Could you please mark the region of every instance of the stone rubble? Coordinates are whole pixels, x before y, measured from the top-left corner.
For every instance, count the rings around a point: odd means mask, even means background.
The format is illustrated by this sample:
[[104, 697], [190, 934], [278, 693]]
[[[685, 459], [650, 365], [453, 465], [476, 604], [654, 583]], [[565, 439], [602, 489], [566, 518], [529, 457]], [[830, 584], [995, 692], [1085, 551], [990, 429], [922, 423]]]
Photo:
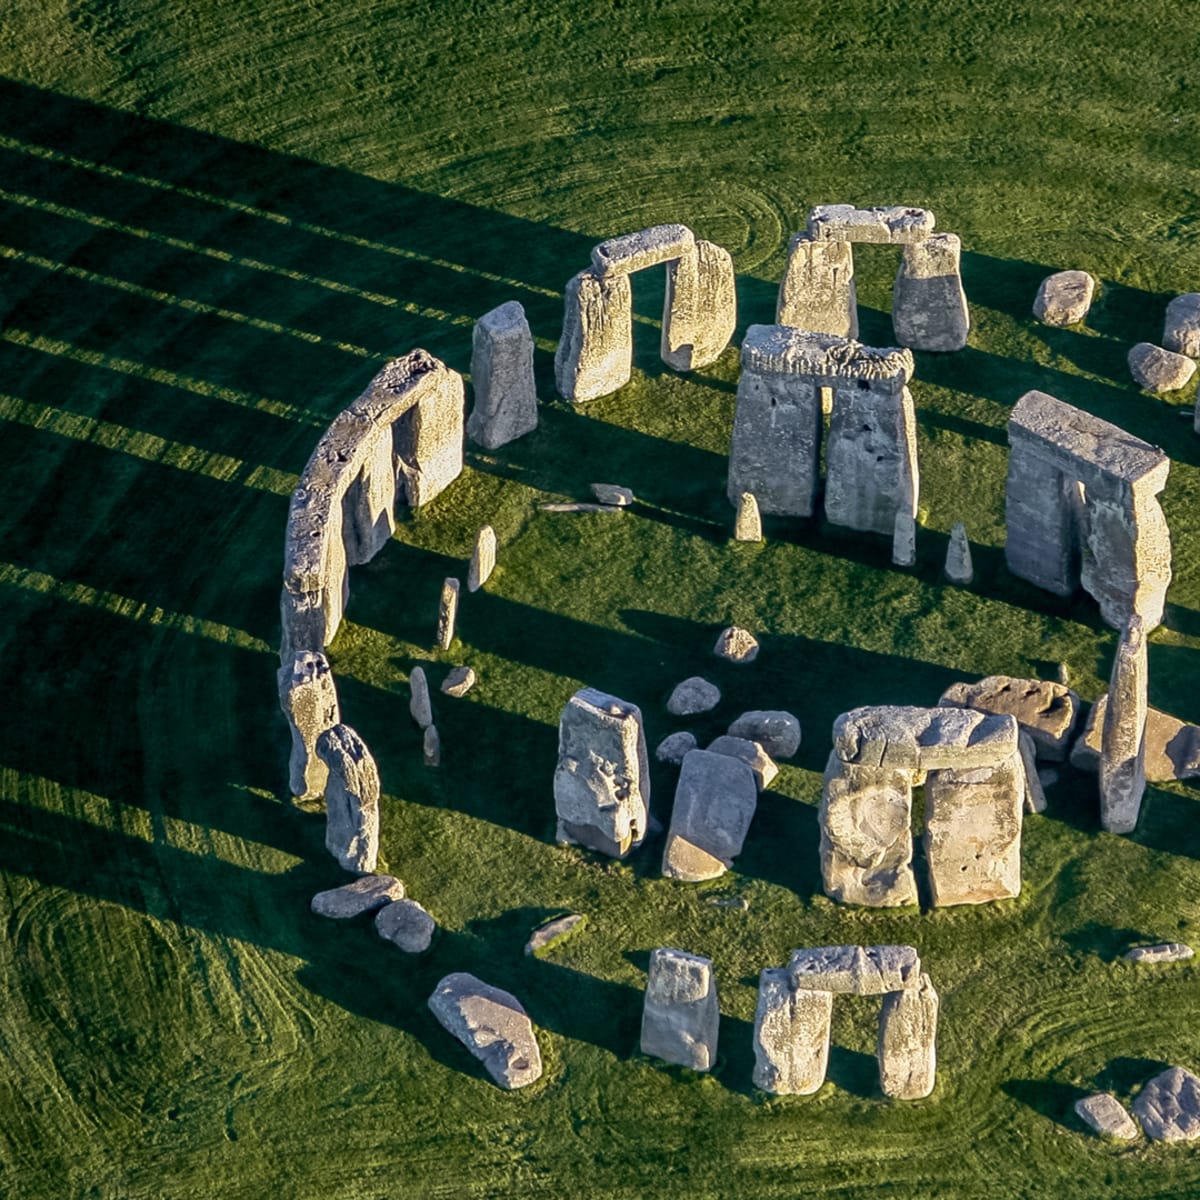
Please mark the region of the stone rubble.
[[437, 924], [420, 903], [408, 898], [400, 898], [383, 907], [375, 917], [375, 927], [379, 936], [390, 942], [406, 953], [421, 953], [429, 948]]
[[713, 684], [699, 676], [692, 676], [676, 685], [667, 701], [667, 711], [673, 715], [680, 716], [694, 715], [709, 712], [719, 704], [721, 699], [720, 690]]
[[790, 712], [779, 710], [752, 710], [742, 714], [729, 725], [727, 732], [730, 736], [758, 742], [773, 759], [789, 759], [797, 753], [801, 742], [801, 728], [799, 720]]
[[372, 913], [395, 901], [405, 898], [405, 885], [393, 876], [368, 874], [342, 886], [317, 893], [312, 898], [310, 907], [314, 914], [332, 919], [343, 920], [350, 919], [365, 913]]
[[716, 983], [711, 960], [676, 949], [658, 948], [651, 952], [641, 1025], [640, 1046], [642, 1053], [698, 1071], [709, 1071], [715, 1063], [718, 1043], [719, 1011]]
[[467, 586], [469, 592], [474, 593], [488, 581], [494, 570], [496, 562], [497, 542], [494, 529], [489, 525], [484, 525], [477, 533], [468, 570]]
[[316, 743], [316, 753], [329, 770], [325, 789], [326, 805], [326, 847], [346, 870], [361, 873], [373, 873], [378, 859], [380, 781], [375, 761], [359, 735], [348, 725], [338, 724], [320, 734]]
[[678, 781], [662, 862], [662, 874], [667, 877], [692, 882], [708, 880], [722, 876], [741, 851], [757, 806], [757, 787], [753, 770], [745, 762], [727, 755], [696, 749], [684, 756]]
[[523, 307], [518, 301], [509, 301], [485, 314], [475, 323], [472, 339], [471, 377], [475, 400], [466, 428], [466, 435], [487, 450], [494, 450], [534, 430], [539, 424], [534, 369], [534, 341]]
[[1196, 364], [1193, 359], [1146, 342], [1141, 342], [1134, 345], [1127, 354], [1127, 362], [1133, 380], [1143, 389], [1155, 393], [1163, 393], [1181, 389], [1190, 382], [1196, 371]]
[[1040, 285], [1033, 306], [1033, 315], [1044, 324], [1063, 327], [1080, 323], [1086, 318], [1091, 306], [1095, 290], [1095, 280], [1085, 271], [1069, 270], [1053, 274], [1044, 279]]

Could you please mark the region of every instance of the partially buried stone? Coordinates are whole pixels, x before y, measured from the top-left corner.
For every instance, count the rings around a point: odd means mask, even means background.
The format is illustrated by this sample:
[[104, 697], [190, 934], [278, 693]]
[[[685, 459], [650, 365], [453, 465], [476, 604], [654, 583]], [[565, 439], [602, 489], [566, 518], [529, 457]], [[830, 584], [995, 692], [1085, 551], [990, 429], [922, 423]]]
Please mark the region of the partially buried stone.
[[714, 685], [698, 676], [692, 676], [676, 685], [667, 703], [668, 712], [678, 716], [693, 715], [708, 712], [719, 704], [721, 697], [720, 690]]
[[425, 729], [423, 739], [423, 757], [424, 765], [431, 767], [440, 766], [441, 758], [441, 748], [440, 735], [435, 725], [431, 724]]
[[712, 741], [706, 748], [709, 752], [728, 755], [747, 764], [753, 772], [758, 790], [761, 791], [770, 785], [779, 772], [777, 766], [758, 741], [727, 735], [722, 735]]
[[1075, 1102], [1074, 1111], [1086, 1125], [1101, 1137], [1108, 1137], [1124, 1140], [1132, 1140], [1138, 1136], [1138, 1129], [1129, 1114], [1115, 1097], [1107, 1093], [1094, 1093]]
[[698, 1071], [707, 1071], [715, 1064], [719, 1024], [719, 1006], [712, 964], [709, 959], [670, 948], [659, 948], [651, 952], [641, 1028], [640, 1046], [643, 1053]]
[[1129, 962], [1157, 964], [1158, 963], [1184, 961], [1194, 956], [1194, 951], [1190, 946], [1180, 943], [1165, 943], [1155, 945], [1132, 948], [1122, 956]]
[[794, 757], [801, 743], [801, 728], [799, 720], [791, 713], [781, 710], [752, 710], [744, 713], [731, 723], [727, 731], [729, 735], [758, 742], [773, 759], [784, 759]]
[[759, 507], [755, 496], [749, 492], [743, 492], [739, 499], [735, 521], [734, 538], [740, 542], [760, 542], [762, 538], [762, 525]]
[[748, 663], [754, 661], [759, 652], [759, 642], [746, 630], [737, 626], [730, 626], [721, 632], [714, 647], [714, 654], [735, 663]]
[[686, 754], [697, 747], [697, 738], [689, 731], [680, 731], [669, 735], [662, 740], [656, 749], [656, 758], [661, 762], [676, 764], [681, 763]]
[[392, 902], [379, 911], [375, 920], [376, 929], [380, 936], [407, 953], [420, 953], [429, 948], [436, 925], [429, 913], [416, 901], [405, 898]]
[[1200, 1136], [1200, 1079], [1190, 1071], [1179, 1067], [1172, 1067], [1149, 1080], [1135, 1101], [1132, 1109], [1149, 1138], [1158, 1141], [1192, 1140]]
[[473, 593], [479, 589], [490, 577], [495, 568], [497, 544], [494, 529], [489, 525], [484, 525], [477, 534], [468, 571], [468, 591]]
[[404, 898], [405, 892], [404, 883], [389, 875], [366, 875], [346, 885], [320, 892], [313, 896], [310, 907], [314, 914], [333, 919], [349, 919], [364, 913], [374, 912], [386, 905]]
[[414, 666], [410, 674], [410, 713], [413, 719], [421, 729], [426, 729], [432, 724], [433, 718], [427, 678], [424, 669], [419, 666]]
[[948, 581], [956, 585], [967, 586], [973, 581], [973, 565], [969, 541], [963, 523], [957, 521], [951, 528], [946, 557], [944, 572]]
[[476, 681], [476, 674], [472, 668], [464, 666], [459, 666], [451, 669], [443, 681], [440, 690], [445, 694], [456, 698], [464, 696], [474, 685]]
[[563, 940], [586, 922], [586, 917], [580, 914], [569, 914], [547, 922], [534, 931], [524, 948], [525, 955], [537, 955]]
[[1033, 315], [1043, 323], [1054, 326], [1068, 326], [1083, 321], [1090, 309], [1095, 289], [1095, 280], [1085, 271], [1069, 270], [1056, 273], [1044, 279], [1039, 287], [1033, 306]]
[[1142, 341], [1132, 347], [1127, 356], [1127, 362], [1134, 381], [1145, 390], [1157, 393], [1173, 391], [1183, 388], [1195, 374], [1197, 364], [1190, 358]]
[[1167, 304], [1162, 345], [1167, 350], [1194, 358], [1200, 356], [1200, 293], [1193, 292], [1178, 296]]
[[623, 486], [603, 483], [592, 483], [591, 488], [592, 494], [598, 502], [608, 506], [627, 507], [633, 504], [636, 498], [633, 491]]

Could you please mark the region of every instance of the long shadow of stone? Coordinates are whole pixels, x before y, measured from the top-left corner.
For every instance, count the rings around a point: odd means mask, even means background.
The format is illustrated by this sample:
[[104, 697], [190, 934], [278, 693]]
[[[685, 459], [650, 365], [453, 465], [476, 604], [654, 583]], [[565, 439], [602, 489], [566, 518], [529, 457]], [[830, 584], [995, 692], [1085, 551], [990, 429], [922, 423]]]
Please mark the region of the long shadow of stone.
[[1193, 795], [1184, 796], [1152, 784], [1147, 786], [1143, 799], [1139, 823], [1131, 838], [1138, 843], [1168, 854], [1200, 860], [1200, 798]]
[[1001, 1088], [1006, 1094], [1040, 1115], [1073, 1131], [1083, 1126], [1072, 1110], [1075, 1103], [1090, 1093], [1086, 1089], [1050, 1080], [1024, 1079], [1013, 1079], [1002, 1082]]
[[1078, 953], [1097, 956], [1109, 963], [1117, 961], [1131, 945], [1146, 940], [1146, 936], [1139, 931], [1125, 927], [1114, 926], [1095, 921], [1089, 921], [1063, 936], [1064, 942]]
[[1096, 1089], [1112, 1092], [1121, 1097], [1126, 1097], [1155, 1075], [1169, 1068], [1171, 1064], [1165, 1061], [1141, 1057], [1119, 1056], [1108, 1061], [1095, 1078]]

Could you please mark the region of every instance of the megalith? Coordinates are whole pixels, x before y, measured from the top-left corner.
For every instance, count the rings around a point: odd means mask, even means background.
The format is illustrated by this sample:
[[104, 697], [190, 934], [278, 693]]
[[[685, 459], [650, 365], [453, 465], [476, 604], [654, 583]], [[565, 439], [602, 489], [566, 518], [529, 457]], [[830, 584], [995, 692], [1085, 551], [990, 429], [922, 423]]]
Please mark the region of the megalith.
[[1123, 834], [1132, 832], [1136, 826], [1146, 783], [1145, 756], [1145, 733], [1147, 721], [1148, 658], [1144, 623], [1135, 615], [1122, 634], [1114, 660], [1103, 723], [1099, 767], [1101, 825], [1106, 831]]
[[292, 743], [289, 765], [289, 788], [295, 797], [315, 797], [323, 794], [329, 770], [316, 753], [316, 741], [321, 733], [340, 722], [340, 712], [334, 677], [324, 653], [298, 650], [293, 656], [291, 664], [280, 668], [277, 673], [280, 705], [289, 725]]
[[471, 379], [475, 403], [466, 426], [467, 436], [486, 449], [493, 450], [532, 431], [538, 424], [537, 400], [533, 366], [534, 341], [523, 307], [518, 301], [509, 301], [485, 314], [475, 323], [472, 339]]
[[326, 788], [326, 847], [346, 870], [362, 873], [374, 872], [378, 856], [380, 779], [375, 761], [358, 733], [345, 724], [338, 724], [320, 734], [316, 744], [316, 753], [328, 769]]
[[969, 311], [960, 271], [961, 241], [957, 235], [950, 233], [933, 233], [923, 240], [904, 245], [900, 267], [894, 283], [892, 320], [896, 339], [900, 345], [918, 350], [947, 352], [961, 350], [966, 344], [970, 326]]
[[675, 949], [659, 948], [651, 952], [641, 1028], [640, 1047], [644, 1054], [699, 1071], [710, 1070], [716, 1061], [719, 1026], [719, 1006], [712, 960]]
[[877, 1053], [881, 1089], [884, 1095], [896, 1099], [921, 1099], [931, 1094], [936, 1081], [936, 1039], [939, 1005], [939, 998], [928, 975], [922, 972], [916, 987], [892, 992], [885, 996], [881, 1008]]
[[757, 785], [753, 769], [746, 762], [728, 755], [708, 750], [693, 749], [683, 757], [662, 863], [662, 874], [667, 877], [693, 882], [716, 878], [725, 873], [741, 850], [757, 806]]
[[602, 277], [590, 268], [574, 276], [566, 285], [563, 329], [555, 356], [556, 385], [561, 397], [578, 404], [615, 392], [631, 378], [633, 352], [632, 329], [632, 291], [628, 275], [622, 274]]
[[818, 1090], [825, 1079], [828, 1065], [833, 999], [832, 991], [795, 988], [787, 968], [765, 968], [760, 975], [754, 1034], [755, 1065], [752, 1079], [756, 1086], [774, 1094], [810, 1094]]
[[483, 525], [477, 533], [469, 566], [467, 584], [469, 592], [475, 592], [487, 582], [495, 568], [497, 548], [496, 533], [491, 525]]
[[857, 340], [859, 329], [852, 245], [845, 241], [816, 241], [805, 231], [794, 236], [790, 245], [787, 266], [780, 286], [776, 311], [776, 323], [814, 332], [826, 333]]
[[711, 242], [696, 240], [694, 251], [668, 263], [661, 344], [661, 357], [673, 370], [688, 371], [707, 365], [716, 360], [729, 344], [736, 326], [736, 304], [735, 275], [731, 256], [727, 250]]

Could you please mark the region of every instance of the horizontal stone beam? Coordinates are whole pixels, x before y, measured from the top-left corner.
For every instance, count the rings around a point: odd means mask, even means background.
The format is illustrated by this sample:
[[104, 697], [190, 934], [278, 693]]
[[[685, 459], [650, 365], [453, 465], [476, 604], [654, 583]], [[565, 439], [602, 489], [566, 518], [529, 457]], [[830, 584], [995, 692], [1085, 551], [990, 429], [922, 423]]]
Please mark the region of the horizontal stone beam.
[[785, 325], [750, 325], [742, 342], [742, 365], [744, 369], [764, 373], [809, 376], [816, 386], [848, 378], [888, 384], [892, 391], [899, 393], [913, 376], [914, 360], [910, 350], [897, 348], [872, 348], [838, 335], [812, 332]]
[[885, 994], [918, 986], [921, 973], [920, 959], [915, 947], [904, 945], [882, 945], [872, 946], [844, 945], [795, 950], [787, 967], [793, 988], [814, 991], [827, 991], [842, 994], [868, 995]]
[[867, 766], [901, 768], [916, 771], [997, 767], [1018, 752], [1018, 723], [1012, 715], [988, 714], [971, 709], [944, 707], [871, 706], [857, 708], [836, 718], [833, 728], [834, 751], [844, 763]]
[[680, 224], [665, 224], [606, 240], [594, 247], [591, 254], [593, 268], [598, 276], [625, 275], [694, 253], [697, 242], [691, 230]]
[[893, 244], [906, 244], [924, 240], [934, 231], [935, 215], [928, 210], [903, 206], [859, 208], [849, 205], [820, 205], [811, 209], [808, 219], [808, 232], [814, 240], [822, 241], [829, 240]]

